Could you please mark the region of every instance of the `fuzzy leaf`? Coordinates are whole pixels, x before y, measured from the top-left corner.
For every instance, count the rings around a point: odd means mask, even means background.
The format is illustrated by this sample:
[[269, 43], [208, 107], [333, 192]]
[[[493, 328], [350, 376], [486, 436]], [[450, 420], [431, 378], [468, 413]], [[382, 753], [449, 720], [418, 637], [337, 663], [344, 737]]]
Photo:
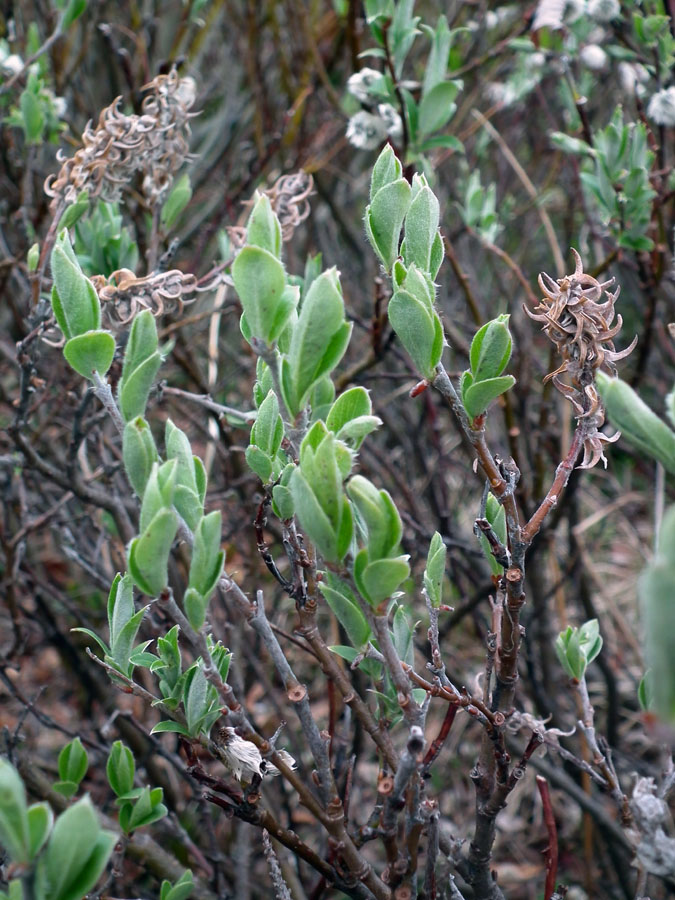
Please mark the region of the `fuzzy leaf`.
[[134, 581], [139, 588], [150, 597], [157, 597], [168, 584], [168, 558], [178, 525], [176, 514], [172, 509], [162, 509], [154, 518], [142, 535], [131, 542], [128, 552], [128, 566]]
[[442, 600], [442, 589], [445, 572], [447, 549], [439, 533], [435, 532], [431, 540], [424, 575], [424, 585], [431, 604], [433, 608], [439, 608]]
[[462, 398], [465, 409], [470, 420], [484, 412], [492, 401], [512, 387], [516, 379], [510, 375], [489, 379], [470, 385], [464, 393]]
[[354, 647], [361, 648], [367, 643], [371, 635], [371, 629], [365, 617], [348, 587], [336, 578], [331, 577], [329, 581], [318, 585], [321, 591], [333, 613], [343, 627]]
[[427, 135], [444, 127], [456, 110], [456, 105], [454, 101], [462, 85], [462, 81], [444, 81], [437, 84], [426, 93], [422, 99], [419, 109], [419, 131], [421, 135]]
[[277, 258], [281, 256], [281, 227], [278, 219], [272, 208], [268, 195], [256, 193], [254, 204], [247, 226], [247, 238], [248, 244], [264, 249]]
[[83, 333], [70, 338], [66, 343], [63, 349], [64, 356], [71, 367], [83, 377], [93, 380], [93, 373], [95, 372], [102, 376], [106, 374], [112, 363], [115, 351], [115, 341], [113, 335], [107, 331], [98, 330]]
[[122, 453], [124, 466], [128, 479], [137, 495], [142, 498], [154, 463], [158, 462], [158, 454], [149, 424], [140, 416], [126, 423], [123, 434]]
[[433, 378], [434, 370], [441, 358], [444, 340], [442, 327], [437, 315], [407, 291], [399, 290], [394, 295], [389, 303], [388, 312], [390, 323], [421, 375], [429, 380]]
[[374, 195], [366, 211], [365, 219], [367, 236], [373, 248], [386, 268], [389, 272], [397, 256], [401, 228], [410, 204], [411, 188], [406, 179], [400, 178], [381, 187]]
[[438, 231], [439, 215], [439, 204], [437, 199], [426, 183], [422, 176], [415, 175], [418, 184], [413, 184], [413, 198], [405, 219], [405, 236], [404, 257], [407, 267], [413, 263], [426, 273], [430, 272], [432, 247]]
[[274, 255], [267, 250], [250, 245], [243, 248], [236, 257], [232, 269], [235, 287], [241, 301], [246, 320], [253, 336], [268, 344], [272, 342], [275, 329], [275, 322], [286, 284], [286, 279], [283, 265]]

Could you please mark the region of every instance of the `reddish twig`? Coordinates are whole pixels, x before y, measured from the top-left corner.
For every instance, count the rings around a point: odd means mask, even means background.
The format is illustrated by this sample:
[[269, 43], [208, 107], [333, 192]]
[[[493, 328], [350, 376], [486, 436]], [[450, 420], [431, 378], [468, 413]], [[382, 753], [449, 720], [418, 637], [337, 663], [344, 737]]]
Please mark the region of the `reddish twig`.
[[555, 884], [557, 875], [558, 859], [558, 853], [557, 830], [551, 802], [548, 784], [544, 777], [537, 775], [536, 780], [537, 787], [542, 801], [544, 818], [548, 836], [548, 846], [545, 851], [546, 857], [546, 878], [544, 896], [546, 900], [550, 900], [555, 891]]

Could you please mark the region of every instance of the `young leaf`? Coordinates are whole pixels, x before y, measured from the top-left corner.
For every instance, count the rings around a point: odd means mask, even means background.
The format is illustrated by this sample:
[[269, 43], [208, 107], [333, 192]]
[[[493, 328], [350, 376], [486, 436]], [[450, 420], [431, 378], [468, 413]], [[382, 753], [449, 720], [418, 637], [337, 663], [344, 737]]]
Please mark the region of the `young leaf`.
[[253, 208], [247, 226], [247, 238], [248, 244], [264, 249], [277, 258], [281, 256], [281, 228], [278, 218], [272, 208], [269, 197], [265, 194], [255, 193]]
[[186, 172], [176, 181], [163, 206], [161, 211], [160, 220], [161, 227], [163, 231], [169, 230], [189, 203], [192, 196], [192, 189], [189, 176]]
[[58, 766], [59, 776], [62, 781], [68, 781], [79, 784], [85, 776], [88, 766], [88, 756], [78, 736], [61, 749], [58, 760]]
[[470, 420], [472, 420], [485, 411], [491, 402], [512, 387], [516, 379], [510, 375], [483, 380], [477, 384], [470, 385], [463, 394], [462, 398], [465, 409]]
[[245, 316], [252, 335], [269, 345], [281, 334], [288, 318], [295, 306], [292, 302], [282, 302], [286, 281], [283, 265], [274, 255], [267, 250], [250, 245], [243, 248], [236, 257], [232, 269], [235, 288], [240, 298]]
[[370, 200], [371, 202], [380, 189], [389, 184], [400, 179], [402, 174], [401, 162], [397, 158], [391, 145], [387, 144], [381, 152], [373, 168], [370, 186]]
[[47, 883], [49, 900], [80, 900], [93, 887], [103, 871], [116, 842], [116, 834], [101, 830], [95, 811], [89, 798], [85, 797], [69, 808], [58, 817], [54, 826], [44, 855], [41, 861], [43, 865], [39, 880]]
[[178, 526], [178, 522], [175, 512], [171, 509], [162, 509], [153, 519], [146, 531], [131, 542], [127, 555], [129, 571], [139, 589], [151, 597], [157, 597], [168, 584], [168, 560], [171, 548]]
[[119, 740], [113, 743], [106, 767], [108, 781], [115, 794], [119, 797], [129, 794], [133, 788], [135, 772], [135, 764], [133, 752]]
[[443, 329], [435, 311], [431, 310], [406, 290], [399, 290], [393, 296], [389, 304], [388, 313], [390, 323], [421, 375], [429, 380], [433, 378], [434, 370], [440, 361], [444, 343]]
[[58, 237], [51, 255], [51, 267], [54, 283], [52, 294], [52, 305], [56, 320], [65, 337], [69, 339], [87, 332], [96, 331], [100, 328], [100, 303], [92, 283], [84, 276], [78, 263], [71, 245], [67, 230], [63, 230]]
[[661, 463], [667, 471], [675, 475], [675, 433], [653, 412], [627, 383], [618, 378], [611, 378], [598, 371], [596, 381], [599, 392], [605, 404], [608, 417], [615, 426], [621, 429], [621, 433], [629, 442]]
[[332, 577], [326, 582], [320, 583], [319, 587], [330, 608], [343, 627], [354, 647], [361, 649], [371, 637], [371, 629], [365, 617], [348, 587], [336, 578]]
[[512, 350], [512, 340], [508, 327], [509, 315], [500, 315], [499, 317], [487, 323], [477, 332], [471, 344], [470, 355], [471, 370], [474, 382], [482, 381], [498, 377], [502, 373], [509, 361]]
[[373, 197], [371, 203], [366, 210], [365, 223], [367, 236], [372, 246], [384, 265], [385, 269], [389, 272], [397, 256], [401, 228], [410, 204], [411, 196], [411, 187], [405, 179], [400, 178], [381, 187]]
[[27, 813], [25, 789], [20, 775], [10, 763], [0, 757], [0, 843], [8, 852], [10, 857], [15, 863], [26, 864], [30, 861], [30, 851], [31, 841]]
[[336, 366], [346, 349], [351, 333], [351, 325], [344, 321], [344, 304], [337, 270], [333, 268], [325, 272], [313, 282], [305, 298], [292, 336], [287, 358], [290, 367], [291, 403], [291, 414], [298, 414], [304, 406], [313, 387]]
[[429, 273], [431, 265], [431, 254], [434, 241], [438, 233], [439, 215], [439, 204], [437, 198], [428, 186], [423, 176], [415, 175], [413, 183], [413, 198], [405, 219], [405, 231], [404, 256], [407, 267], [414, 263], [422, 272]]
[[158, 461], [158, 454], [149, 424], [140, 416], [126, 423], [123, 434], [122, 449], [122, 455], [125, 471], [132, 486], [137, 495], [142, 498], [154, 464]]
[[143, 310], [135, 318], [132, 324], [123, 362], [122, 375], [118, 388], [118, 399], [123, 418], [127, 421], [144, 415], [149, 393], [162, 360], [158, 347], [158, 339], [155, 321], [151, 310]]
[[52, 829], [54, 817], [51, 807], [45, 802], [42, 802], [34, 804], [27, 809], [27, 818], [29, 834], [29, 853], [31, 860], [36, 857], [46, 842]]
[[70, 366], [82, 377], [93, 380], [93, 374], [97, 373], [100, 377], [106, 374], [112, 363], [115, 351], [115, 341], [113, 336], [109, 331], [98, 330], [83, 333], [70, 338], [66, 343], [63, 349], [63, 354]]
[[424, 95], [420, 104], [419, 113], [419, 133], [424, 136], [439, 130], [445, 126], [456, 110], [455, 98], [462, 85], [462, 81], [444, 81], [437, 84]]
[[439, 533], [435, 532], [431, 540], [427, 558], [427, 562], [424, 574], [424, 586], [432, 607], [436, 609], [440, 607], [442, 599], [442, 588], [445, 575], [445, 568], [447, 549]]

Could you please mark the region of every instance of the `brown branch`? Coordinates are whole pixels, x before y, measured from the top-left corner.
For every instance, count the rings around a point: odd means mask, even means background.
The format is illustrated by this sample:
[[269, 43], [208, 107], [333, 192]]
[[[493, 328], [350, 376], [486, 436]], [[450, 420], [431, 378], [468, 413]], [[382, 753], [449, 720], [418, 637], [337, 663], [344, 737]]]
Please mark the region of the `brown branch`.
[[549, 900], [554, 892], [557, 873], [558, 855], [557, 829], [551, 801], [548, 783], [542, 775], [536, 775], [536, 784], [542, 801], [544, 820], [548, 837], [548, 845], [545, 851], [546, 861], [546, 878], [544, 894], [544, 900]]

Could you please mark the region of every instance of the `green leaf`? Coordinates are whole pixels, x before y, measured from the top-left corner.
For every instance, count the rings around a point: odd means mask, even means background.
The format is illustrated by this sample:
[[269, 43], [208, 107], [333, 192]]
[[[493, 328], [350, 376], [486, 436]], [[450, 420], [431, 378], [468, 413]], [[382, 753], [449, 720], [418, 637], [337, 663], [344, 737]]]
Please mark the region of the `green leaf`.
[[62, 781], [69, 781], [79, 784], [85, 776], [88, 766], [88, 756], [78, 736], [61, 749], [58, 760], [58, 767], [59, 775]]
[[500, 315], [499, 317], [487, 323], [476, 334], [472, 342], [470, 352], [470, 359], [472, 374], [474, 382], [479, 382], [498, 377], [502, 373], [510, 358], [512, 350], [512, 340], [508, 327], [509, 315]]
[[372, 202], [373, 198], [382, 187], [400, 179], [402, 175], [402, 167], [400, 162], [396, 156], [391, 145], [387, 144], [381, 152], [373, 168], [370, 186], [370, 199]]
[[413, 198], [405, 219], [405, 231], [404, 258], [407, 266], [414, 264], [427, 274], [430, 270], [431, 250], [438, 231], [439, 217], [439, 204], [437, 198], [428, 186], [423, 176], [415, 175], [413, 181]]
[[453, 115], [456, 109], [455, 99], [462, 85], [462, 81], [444, 81], [437, 84], [427, 93], [423, 96], [419, 109], [419, 130], [421, 135], [427, 135], [444, 127]]
[[194, 888], [193, 877], [192, 872], [188, 869], [183, 874], [172, 886], [168, 880], [164, 880], [161, 885], [160, 892], [160, 900], [186, 900], [191, 894]]
[[288, 520], [292, 518], [295, 512], [295, 508], [291, 491], [289, 487], [282, 485], [275, 485], [272, 491], [274, 512], [281, 520]]
[[22, 124], [27, 144], [36, 144], [40, 142], [45, 124], [45, 116], [40, 98], [28, 87], [21, 94], [19, 104], [22, 117]]
[[411, 201], [411, 187], [405, 179], [400, 178], [381, 187], [374, 196], [366, 211], [365, 221], [367, 236], [372, 246], [384, 265], [385, 269], [389, 272], [398, 254], [398, 248], [401, 229]]
[[135, 612], [132, 580], [128, 574], [122, 576], [119, 572], [114, 579], [109, 592], [107, 608], [110, 643], [111, 647], [116, 644], [122, 631]]
[[350, 389], [342, 393], [333, 404], [326, 419], [327, 428], [337, 434], [341, 428], [353, 419], [370, 415], [372, 411], [372, 405], [368, 391], [364, 388], [359, 386]]
[[398, 606], [394, 615], [392, 625], [392, 640], [398, 656], [404, 662], [411, 666], [414, 662], [413, 633], [407, 614], [402, 606]]
[[[151, 790], [147, 787], [145, 787], [136, 801], [134, 805], [128, 822], [125, 829], [128, 834], [140, 827], [146, 826], [166, 816], [168, 811], [165, 805], [159, 801], [163, 793], [161, 788]], [[159, 793], [158, 798], [153, 796], [157, 790]]]
[[89, 798], [85, 797], [61, 814], [56, 821], [44, 855], [43, 877], [48, 887], [47, 897], [51, 900], [80, 900], [93, 887], [103, 871], [116, 842], [114, 833], [101, 830], [93, 807]]
[[284, 433], [282, 420], [279, 411], [279, 404], [274, 390], [270, 389], [259, 407], [256, 420], [251, 429], [251, 443], [264, 452], [266, 457], [273, 458], [280, 448]]
[[186, 689], [184, 703], [188, 730], [192, 736], [197, 736], [200, 723], [208, 711], [207, 695], [209, 686], [202, 668], [197, 665], [190, 673], [191, 677], [186, 682]]
[[144, 415], [149, 393], [162, 360], [161, 354], [158, 350], [158, 339], [155, 321], [150, 310], [144, 310], [135, 317], [132, 324], [123, 362], [122, 375], [118, 389], [118, 399], [123, 418], [127, 421]]
[[205, 474], [202, 463], [194, 457], [187, 437], [169, 418], [166, 424], [165, 439], [166, 453], [169, 460], [175, 459], [177, 464], [176, 481], [176, 488], [173, 502], [177, 510], [191, 529], [195, 529], [203, 513], [203, 498], [206, 487]]
[[653, 669], [648, 669], [641, 679], [638, 688], [638, 699], [642, 710], [646, 712], [652, 710], [654, 706], [654, 686]]
[[470, 420], [472, 420], [485, 411], [492, 401], [512, 387], [515, 382], [515, 377], [508, 375], [482, 381], [468, 387], [462, 398], [465, 409]]
[[282, 237], [280, 223], [272, 208], [268, 195], [256, 192], [253, 209], [249, 218], [247, 229], [247, 240], [248, 244], [264, 249], [277, 258], [280, 258]]
[[164, 509], [157, 513], [146, 530], [131, 542], [127, 555], [129, 571], [139, 589], [151, 597], [156, 597], [166, 588], [168, 581], [168, 559], [178, 525], [176, 514], [172, 509]]
[[[364, 596], [371, 604], [376, 606], [393, 595], [402, 583], [411, 574], [407, 556], [375, 560], [364, 565], [362, 561], [357, 574], [357, 568], [355, 560], [354, 576], [359, 590], [363, 592]], [[365, 551], [361, 551], [356, 558], [359, 559]]]
[[322, 508], [315, 494], [300, 469], [296, 468], [290, 483], [291, 494], [294, 508], [303, 530], [314, 544], [325, 559], [330, 562], [338, 562], [337, 539], [336, 531], [329, 518]]
[[343, 627], [354, 647], [361, 648], [367, 643], [372, 634], [369, 624], [348, 587], [336, 578], [331, 576], [327, 581], [319, 584], [320, 590], [333, 613]]
[[17, 771], [9, 762], [0, 758], [0, 843], [8, 852], [13, 862], [26, 865], [30, 859], [30, 852], [31, 840], [28, 821], [25, 790], [22, 779]]
[[134, 648], [133, 645], [139, 628], [147, 607], [145, 607], [140, 610], [128, 620], [122, 629], [113, 646], [111, 643], [111, 652], [108, 661], [112, 661], [121, 670], [129, 675], [133, 669], [134, 665], [132, 658]]
[[90, 331], [74, 336], [67, 341], [63, 349], [64, 356], [69, 364], [77, 373], [86, 378], [93, 380], [94, 371], [101, 377], [106, 374], [112, 363], [115, 351], [115, 341], [113, 335], [107, 331], [97, 330], [99, 331]]
[[77, 793], [79, 785], [73, 782], [67, 781], [57, 781], [52, 786], [52, 790], [69, 799]]
[[[189, 573], [189, 586], [195, 589], [206, 602], [215, 589], [222, 572], [224, 561], [224, 553], [220, 550], [222, 525], [222, 517], [220, 511], [213, 511], [201, 519], [195, 531], [191, 563]], [[199, 628], [203, 622], [203, 618], [198, 626], [191, 622], [195, 628]]]
[[107, 761], [106, 770], [108, 781], [113, 791], [118, 797], [122, 797], [130, 793], [133, 789], [135, 770], [135, 763], [132, 751], [121, 741], [117, 740], [113, 744]]
[[161, 465], [153, 463], [143, 494], [139, 526], [141, 533], [146, 530], [157, 513], [172, 505], [174, 500], [176, 478], [178, 470], [178, 460], [170, 459]]
[[100, 327], [100, 304], [93, 284], [84, 276], [74, 254], [67, 230], [63, 230], [59, 235], [51, 255], [51, 269], [54, 281], [52, 292], [52, 306], [57, 322], [65, 337], [69, 339], [89, 331], [98, 331]]
[[296, 416], [304, 406], [312, 388], [337, 365], [347, 347], [351, 333], [351, 325], [344, 321], [344, 303], [337, 270], [333, 268], [325, 272], [313, 282], [304, 300], [292, 337], [287, 357], [290, 367], [290, 376], [292, 388], [292, 398], [291, 413]]
[[367, 544], [370, 561], [389, 556], [398, 549], [402, 531], [401, 520], [395, 505], [387, 491], [377, 489], [368, 479], [356, 474], [350, 481], [347, 489], [350, 497], [357, 508], [366, 525], [368, 534]]
[[81, 627], [71, 628], [71, 632], [80, 632], [85, 634], [93, 639], [103, 651], [105, 655], [109, 655], [109, 648], [101, 638], [91, 630], [86, 628]]
[[163, 231], [169, 230], [189, 203], [192, 197], [192, 189], [189, 176], [186, 172], [176, 181], [163, 206], [161, 211], [160, 220], [161, 227]]
[[52, 828], [54, 819], [51, 807], [45, 802], [34, 804], [28, 808], [27, 812], [30, 846], [30, 858], [34, 859], [38, 854], [44, 845], [48, 838]]
[[464, 145], [460, 139], [453, 135], [438, 135], [424, 140], [420, 147], [421, 153], [427, 153], [435, 149], [450, 149], [457, 153], [464, 154], [465, 150]]
[[183, 725], [177, 722], [169, 720], [163, 720], [153, 727], [150, 733], [151, 735], [159, 733], [176, 733], [181, 734], [187, 737], [191, 736], [190, 731]]
[[[507, 538], [506, 518], [505, 509], [494, 496], [492, 493], [488, 493], [485, 516], [502, 545], [506, 546]], [[485, 535], [481, 533], [479, 539], [483, 553], [490, 565], [491, 569], [493, 575], [500, 576], [503, 574], [503, 568], [497, 562], [491, 550], [490, 545]]]
[[549, 133], [549, 137], [553, 145], [564, 152], [576, 155], [593, 155], [593, 149], [586, 141], [572, 137], [562, 132], [555, 132]]
[[436, 313], [407, 291], [399, 290], [393, 296], [389, 304], [388, 313], [390, 323], [421, 375], [429, 380], [433, 378], [435, 368], [441, 359], [444, 341], [443, 329]]
[[257, 446], [251, 445], [245, 451], [246, 462], [254, 473], [260, 478], [262, 482], [266, 483], [270, 480], [273, 473], [273, 462], [267, 454]]
[[424, 575], [424, 586], [432, 607], [438, 609], [442, 601], [442, 590], [446, 563], [447, 549], [439, 533], [435, 532], [430, 543]]
[[124, 467], [130, 483], [137, 495], [142, 498], [154, 464], [158, 462], [158, 454], [149, 424], [142, 417], [138, 417], [127, 423], [123, 432], [122, 453]]
[[672, 600], [675, 596], [675, 506], [671, 506], [664, 514], [659, 534], [657, 553], [640, 577], [639, 586], [645, 633], [645, 652], [647, 664], [651, 669], [651, 685], [653, 689], [653, 708], [666, 723], [675, 723], [675, 604]]
[[421, 25], [422, 29], [426, 32], [431, 42], [431, 49], [427, 60], [422, 91], [423, 96], [427, 95], [435, 86], [444, 81], [446, 75], [452, 38], [452, 33], [449, 28], [446, 15], [440, 15], [435, 29], [431, 29], [428, 25]]
[[63, 13], [61, 21], [61, 30], [66, 31], [83, 13], [87, 8], [88, 0], [69, 0], [69, 1]]
[[246, 320], [251, 330], [252, 335], [269, 345], [278, 337], [294, 307], [288, 300], [282, 305], [282, 298], [286, 285], [286, 279], [283, 265], [274, 255], [267, 250], [249, 245], [243, 248], [236, 257], [232, 269], [235, 288], [241, 301]]
[[89, 209], [89, 195], [86, 190], [80, 192], [75, 202], [69, 205], [65, 210], [59, 221], [59, 229], [69, 229], [73, 227]]
[[627, 383], [618, 378], [611, 378], [598, 371], [596, 382], [600, 394], [604, 402], [608, 417], [614, 426], [620, 429], [623, 437], [639, 449], [660, 462], [670, 474], [675, 474], [675, 433], [641, 399]]

